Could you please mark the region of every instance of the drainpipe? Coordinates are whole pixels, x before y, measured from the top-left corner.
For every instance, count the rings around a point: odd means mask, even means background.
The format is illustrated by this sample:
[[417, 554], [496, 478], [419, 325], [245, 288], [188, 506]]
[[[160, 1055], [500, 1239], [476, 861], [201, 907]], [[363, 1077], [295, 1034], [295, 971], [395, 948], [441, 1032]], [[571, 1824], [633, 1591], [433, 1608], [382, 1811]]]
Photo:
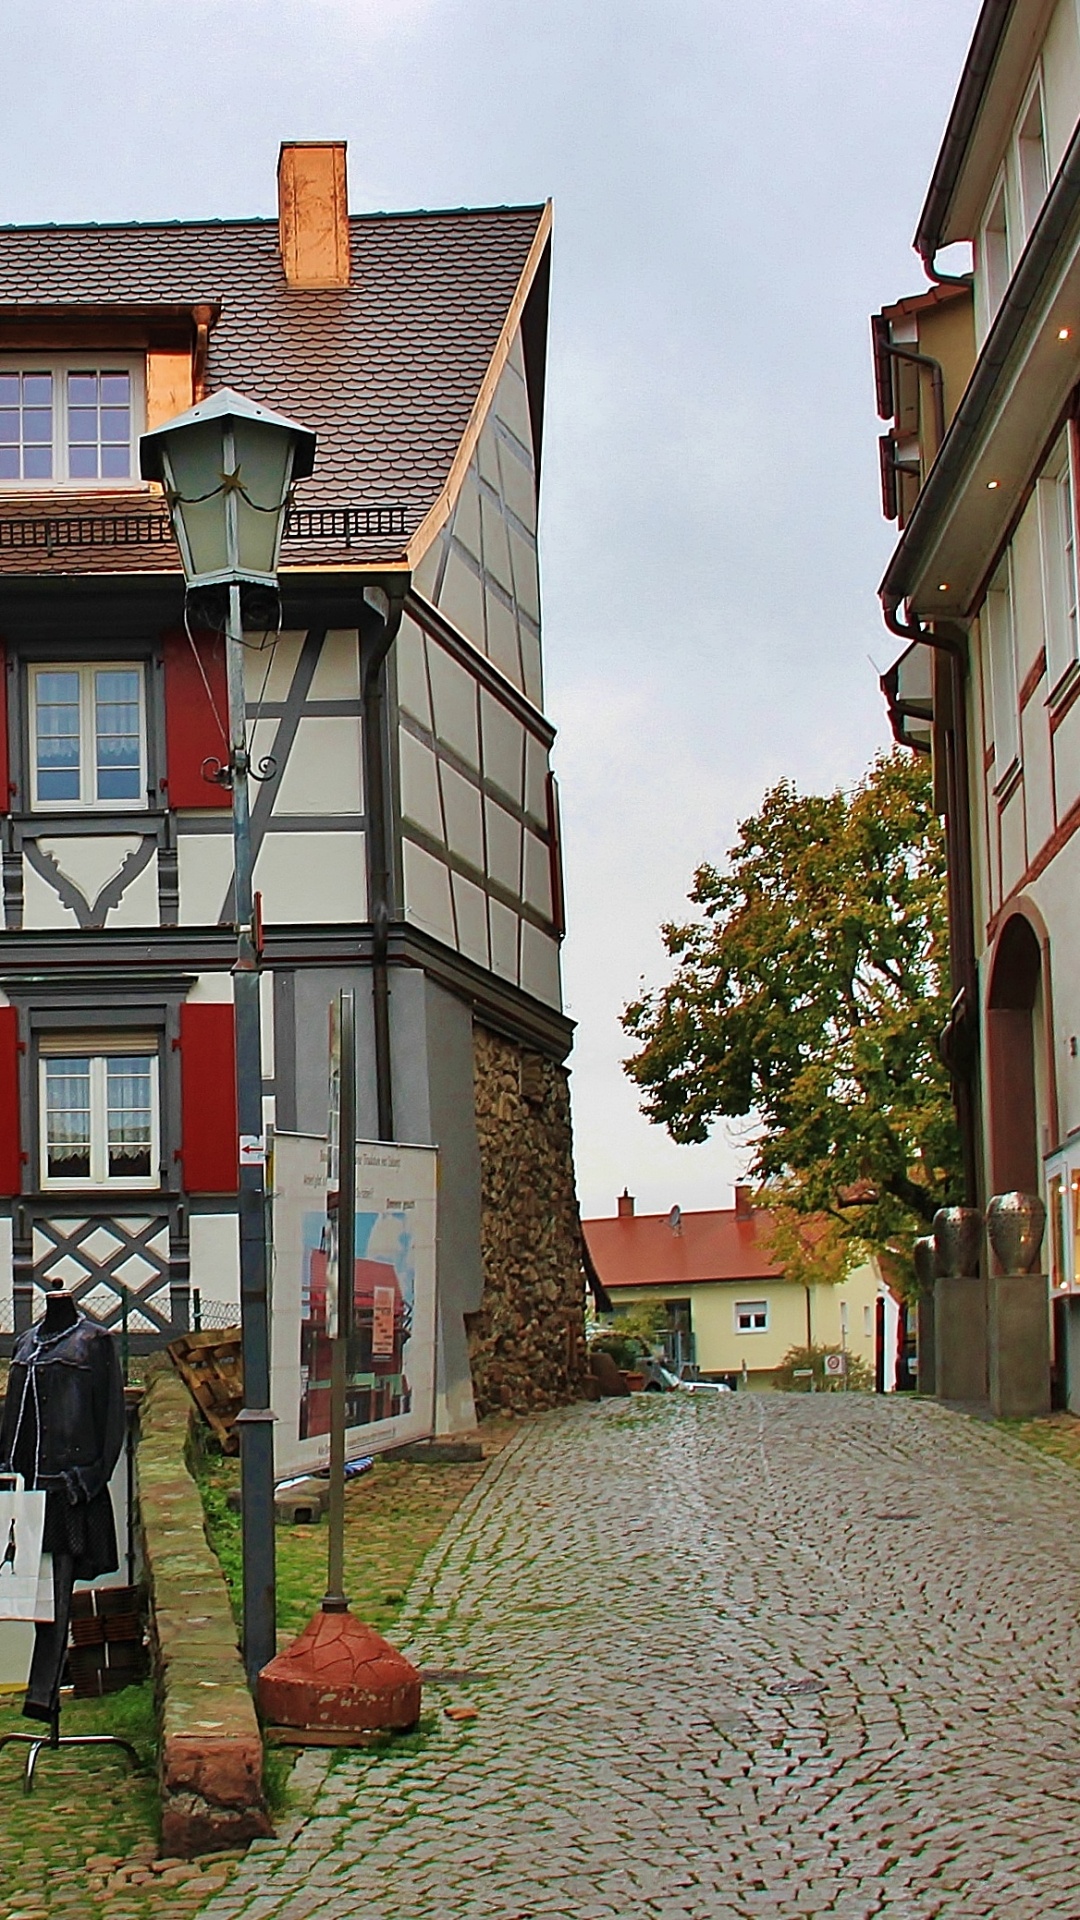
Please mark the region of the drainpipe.
[[934, 284], [944, 286], [960, 286], [971, 289], [975, 280], [972, 273], [962, 274], [949, 274], [940, 272], [935, 265], [935, 251], [920, 256], [927, 276]]
[[940, 731], [945, 763], [947, 886], [950, 939], [950, 975], [954, 998], [949, 1021], [941, 1038], [942, 1056], [950, 1072], [962, 1155], [965, 1205], [978, 1206], [977, 1100], [975, 1092], [978, 996], [975, 939], [967, 721], [967, 653], [964, 641], [952, 633], [898, 618], [898, 601], [882, 595], [883, 616], [888, 630], [901, 639], [926, 645], [947, 656], [950, 723]]
[[930, 370], [932, 387], [936, 441], [934, 452], [935, 458], [945, 437], [945, 415], [943, 371], [940, 362], [929, 356], [908, 347], [898, 345], [880, 338], [876, 343], [880, 351], [891, 357]]
[[369, 855], [368, 865], [372, 932], [372, 986], [378, 1137], [389, 1142], [394, 1136], [388, 973], [388, 941], [391, 878], [390, 811], [387, 788], [386, 723], [386, 660], [401, 623], [404, 606], [404, 589], [392, 597], [380, 588], [365, 588], [365, 601], [382, 620], [381, 630], [365, 653], [361, 682], [363, 737]]
[[987, 87], [1015, 7], [1015, 0], [983, 0], [927, 198], [921, 214], [914, 244], [929, 277], [940, 284], [964, 283], [963, 277], [939, 275], [932, 264], [941, 245], [941, 235], [955, 191], [958, 175], [965, 160]]

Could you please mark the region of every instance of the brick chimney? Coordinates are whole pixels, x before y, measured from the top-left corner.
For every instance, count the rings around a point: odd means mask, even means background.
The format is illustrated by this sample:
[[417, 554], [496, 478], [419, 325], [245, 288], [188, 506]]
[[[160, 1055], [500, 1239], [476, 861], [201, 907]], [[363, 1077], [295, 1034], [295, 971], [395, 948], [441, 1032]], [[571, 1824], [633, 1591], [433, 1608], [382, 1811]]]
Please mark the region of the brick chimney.
[[292, 288], [309, 290], [348, 287], [350, 280], [350, 246], [346, 170], [346, 143], [342, 141], [281, 143], [278, 171], [279, 231], [281, 255], [287, 284]]
[[737, 1219], [750, 1219], [753, 1214], [752, 1188], [747, 1185], [736, 1184], [734, 1188], [735, 1214]]
[[630, 1218], [634, 1216], [635, 1210], [635, 1198], [629, 1194], [628, 1190], [624, 1188], [623, 1193], [617, 1198], [617, 1214], [619, 1218]]

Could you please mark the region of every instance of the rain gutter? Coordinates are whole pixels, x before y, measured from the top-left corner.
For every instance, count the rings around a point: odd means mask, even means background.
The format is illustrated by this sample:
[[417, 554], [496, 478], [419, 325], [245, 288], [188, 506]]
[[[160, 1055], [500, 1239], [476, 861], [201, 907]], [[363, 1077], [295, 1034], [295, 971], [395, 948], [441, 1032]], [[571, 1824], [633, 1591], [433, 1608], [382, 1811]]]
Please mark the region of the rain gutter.
[[389, 1001], [388, 954], [392, 860], [386, 742], [386, 661], [400, 626], [404, 608], [404, 590], [395, 581], [393, 595], [380, 588], [366, 588], [364, 599], [381, 620], [381, 628], [364, 654], [362, 677], [362, 721], [369, 838], [370, 913], [372, 928], [372, 995], [378, 1138], [384, 1142], [394, 1139], [393, 1093]]
[[1080, 129], [1078, 125], [986, 340], [970, 380], [879, 589], [887, 625], [902, 638], [930, 640], [922, 629], [892, 625], [914, 574], [963, 480], [968, 458], [996, 399], [1057, 257], [1071, 238], [1080, 202]]
[[941, 244], [941, 234], [976, 123], [986, 87], [1017, 0], [984, 0], [913, 243], [930, 279], [940, 284], [967, 283], [967, 276], [939, 275], [933, 263]]

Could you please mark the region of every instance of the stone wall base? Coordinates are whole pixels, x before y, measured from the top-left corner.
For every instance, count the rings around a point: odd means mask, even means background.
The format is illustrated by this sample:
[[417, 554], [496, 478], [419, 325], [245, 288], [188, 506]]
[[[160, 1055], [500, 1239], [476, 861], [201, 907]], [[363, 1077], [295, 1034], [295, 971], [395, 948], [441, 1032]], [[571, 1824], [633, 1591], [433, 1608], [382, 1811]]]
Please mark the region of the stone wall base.
[[482, 1240], [484, 1291], [480, 1311], [466, 1317], [474, 1393], [478, 1416], [500, 1411], [525, 1413], [581, 1398], [585, 1389], [584, 1290], [579, 1218], [574, 1179], [567, 1070], [545, 1057], [476, 1025], [474, 1032], [475, 1105], [482, 1172]]
[[152, 1377], [141, 1404], [137, 1464], [141, 1523], [150, 1596], [151, 1643], [158, 1694], [163, 1847], [166, 1855], [183, 1858], [236, 1847], [273, 1833], [262, 1789], [262, 1738], [238, 1650], [237, 1636], [224, 1577], [206, 1538], [200, 1496], [185, 1461], [192, 1407], [187, 1391], [171, 1370], [163, 1369]]

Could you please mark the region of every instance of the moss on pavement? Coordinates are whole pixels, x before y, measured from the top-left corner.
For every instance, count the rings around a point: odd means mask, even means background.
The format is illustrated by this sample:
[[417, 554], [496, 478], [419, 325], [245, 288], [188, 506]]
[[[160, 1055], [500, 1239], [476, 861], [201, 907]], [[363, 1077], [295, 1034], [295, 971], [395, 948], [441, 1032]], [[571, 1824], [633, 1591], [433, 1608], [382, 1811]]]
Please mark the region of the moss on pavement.
[[[118, 1732], [131, 1740], [144, 1760], [144, 1771], [132, 1776], [123, 1757], [89, 1749], [42, 1756], [33, 1795], [22, 1795], [23, 1748], [0, 1751], [0, 1920], [188, 1920], [232, 1872], [228, 1855], [171, 1866], [158, 1859], [158, 1801], [153, 1700], [149, 1683], [99, 1701], [64, 1701], [65, 1732]], [[346, 1587], [355, 1613], [389, 1637], [413, 1574], [459, 1504], [483, 1474], [483, 1462], [452, 1464], [377, 1461], [371, 1473], [349, 1482], [346, 1494]], [[325, 1593], [328, 1528], [323, 1525], [277, 1529], [279, 1643], [300, 1632]], [[228, 1495], [239, 1483], [238, 1462], [211, 1455], [196, 1463], [211, 1536], [237, 1607], [241, 1589], [239, 1517], [228, 1510]], [[267, 1757], [268, 1795], [279, 1810], [288, 1803], [286, 1754], [271, 1752]], [[0, 1694], [0, 1732], [27, 1730], [19, 1695]], [[496, 1451], [520, 1429], [520, 1422], [499, 1421], [482, 1429], [486, 1456]]]

